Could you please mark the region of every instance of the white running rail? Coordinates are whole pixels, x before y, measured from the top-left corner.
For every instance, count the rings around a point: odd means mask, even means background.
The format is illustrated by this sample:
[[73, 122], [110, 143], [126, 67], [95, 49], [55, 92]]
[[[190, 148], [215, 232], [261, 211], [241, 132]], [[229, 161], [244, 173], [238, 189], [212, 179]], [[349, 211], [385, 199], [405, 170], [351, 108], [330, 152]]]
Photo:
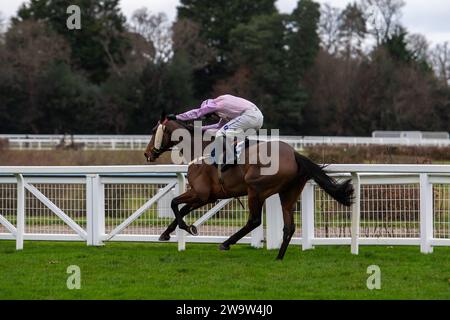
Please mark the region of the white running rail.
[[[0, 135], [0, 139], [8, 140], [8, 148], [16, 150], [50, 150], [54, 149], [58, 146], [63, 147], [67, 147], [74, 145], [80, 149], [89, 150], [144, 150], [150, 139], [151, 135], [76, 135], [72, 136], [56, 135]], [[426, 139], [404, 138], [385, 138], [363, 137], [324, 137], [292, 136], [281, 136], [280, 140], [288, 143], [296, 149], [300, 149], [307, 146], [322, 145], [388, 145], [411, 146], [425, 146], [450, 147], [450, 139]]]
[[[159, 236], [174, 218], [170, 208], [170, 200], [187, 188], [185, 177], [187, 165], [155, 165], [151, 166], [24, 167], [0, 167], [0, 239], [16, 241], [16, 249], [21, 250], [26, 240], [65, 241], [84, 241], [89, 245], [101, 245], [109, 241], [158, 241]], [[418, 245], [422, 253], [431, 253], [434, 246], [450, 246], [450, 165], [331, 165], [326, 169], [338, 178], [351, 178], [356, 191], [353, 208], [347, 208], [338, 204], [311, 182], [307, 184], [295, 209], [297, 229], [292, 241], [306, 250], [321, 245], [350, 245], [352, 253], [357, 254], [360, 245]], [[220, 243], [246, 224], [247, 208], [241, 208], [237, 200], [223, 200], [192, 213], [185, 219], [198, 227], [200, 235], [196, 237], [186, 235], [185, 231], [173, 233], [170, 242], [178, 242], [179, 250], [184, 250], [187, 242]], [[264, 223], [241, 242], [260, 248], [265, 244], [268, 249], [278, 249], [281, 243], [283, 224], [279, 197], [275, 195], [266, 201]]]

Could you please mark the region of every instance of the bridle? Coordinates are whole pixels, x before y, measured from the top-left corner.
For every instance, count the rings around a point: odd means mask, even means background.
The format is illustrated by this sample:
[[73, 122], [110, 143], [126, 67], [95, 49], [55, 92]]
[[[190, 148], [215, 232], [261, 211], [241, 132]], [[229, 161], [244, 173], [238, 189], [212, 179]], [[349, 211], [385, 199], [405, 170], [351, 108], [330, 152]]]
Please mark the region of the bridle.
[[151, 153], [155, 156], [153, 157], [157, 158], [162, 154], [165, 152], [170, 151], [174, 148], [170, 147], [162, 147], [158, 149], [154, 147], [153, 147], [151, 151]]
[[[155, 145], [151, 150], [151, 152], [154, 157], [157, 158], [162, 154], [165, 152], [173, 150], [172, 149], [172, 147], [168, 147], [162, 146], [162, 140], [160, 148], [156, 148]], [[166, 119], [159, 125], [162, 125], [163, 135], [164, 133], [166, 128], [166, 124], [170, 120]]]

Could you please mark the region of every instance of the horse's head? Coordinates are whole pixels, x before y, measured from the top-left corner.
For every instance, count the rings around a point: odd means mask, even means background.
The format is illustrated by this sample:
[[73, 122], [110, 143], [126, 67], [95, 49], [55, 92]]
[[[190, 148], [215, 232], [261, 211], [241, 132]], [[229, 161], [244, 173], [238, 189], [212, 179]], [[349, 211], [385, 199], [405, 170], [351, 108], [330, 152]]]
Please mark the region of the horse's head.
[[172, 146], [170, 136], [171, 138], [171, 132], [169, 132], [168, 125], [170, 121], [166, 118], [166, 114], [163, 110], [160, 119], [157, 124], [153, 127], [152, 132], [152, 136], [144, 154], [148, 162], [153, 162], [164, 152], [169, 150]]
[[160, 119], [156, 125], [152, 130], [152, 137], [148, 145], [144, 154], [148, 162], [153, 162], [163, 153], [172, 149], [172, 147], [179, 143], [179, 141], [172, 141], [171, 137], [173, 132], [177, 129], [184, 128], [189, 129], [189, 126], [180, 122], [181, 121], [171, 120], [167, 119], [165, 111], [163, 111], [161, 115]]

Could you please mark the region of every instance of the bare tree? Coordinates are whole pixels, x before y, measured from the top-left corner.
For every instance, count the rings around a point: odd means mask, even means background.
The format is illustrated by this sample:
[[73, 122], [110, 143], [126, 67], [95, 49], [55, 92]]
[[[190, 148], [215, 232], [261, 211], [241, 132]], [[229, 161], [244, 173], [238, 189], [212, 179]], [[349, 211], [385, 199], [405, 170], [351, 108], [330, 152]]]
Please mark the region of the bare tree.
[[5, 30], [6, 24], [6, 19], [2, 13], [1, 11], [0, 14], [0, 39], [2, 39], [2, 36]]
[[[99, 2], [100, 10], [96, 15], [96, 19], [101, 23], [102, 27], [100, 30], [100, 36], [96, 40], [100, 43], [105, 54], [109, 65], [112, 71], [119, 76], [121, 76], [121, 70], [120, 66], [122, 63], [117, 59], [117, 55], [114, 50], [112, 45], [116, 39], [121, 38], [125, 38], [126, 34], [122, 28], [117, 26], [117, 21], [113, 18], [116, 14], [116, 10], [115, 8]], [[121, 50], [126, 51], [126, 48], [121, 48]]]
[[366, 23], [366, 19], [362, 10], [356, 3], [348, 5], [343, 11], [340, 18], [341, 22], [339, 31], [342, 43], [344, 47], [343, 49], [345, 57], [348, 59], [352, 57], [358, 56], [362, 54], [362, 46], [366, 36], [367, 32]]
[[397, 30], [400, 25], [401, 11], [405, 4], [404, 0], [362, 0], [361, 5], [368, 21], [370, 26], [369, 31], [375, 38], [377, 46], [379, 45], [393, 34]]
[[131, 51], [127, 52], [125, 60], [126, 64], [122, 68], [124, 72], [129, 71], [141, 70], [148, 63], [153, 61], [155, 56], [155, 49], [152, 43], [148, 42], [142, 35], [136, 33], [128, 32], [126, 36], [131, 46]]
[[322, 47], [331, 54], [334, 55], [338, 52], [340, 45], [341, 38], [340, 37], [341, 13], [339, 8], [332, 7], [329, 3], [324, 3], [321, 8], [321, 16], [319, 28], [319, 33], [321, 37]]
[[25, 93], [27, 97], [27, 109], [22, 119], [25, 125], [30, 127], [33, 132], [38, 132], [35, 121], [39, 117], [38, 98], [39, 90], [38, 88], [42, 77], [51, 65], [56, 61], [69, 63], [70, 57], [70, 48], [68, 43], [59, 35], [47, 27], [44, 23], [32, 20], [28, 20], [15, 24], [10, 28], [6, 34], [5, 41], [5, 53], [2, 59], [6, 66], [0, 66], [1, 72], [14, 74], [16, 78], [14, 85], [19, 84], [21, 88]]
[[421, 34], [409, 34], [407, 37], [407, 46], [409, 50], [413, 53], [417, 60], [428, 61], [429, 55], [429, 43], [425, 36]]
[[173, 26], [173, 48], [175, 52], [183, 52], [187, 54], [194, 69], [200, 69], [204, 67], [214, 60], [217, 55], [216, 50], [208, 45], [200, 36], [200, 26], [196, 23], [187, 19], [179, 19]]
[[449, 42], [444, 42], [446, 43], [436, 45], [430, 54], [432, 63], [436, 73], [440, 80], [440, 81], [444, 87], [448, 88], [450, 81], [450, 47]]
[[146, 8], [141, 8], [134, 12], [131, 19], [130, 29], [144, 37], [149, 43], [150, 41], [155, 49], [154, 62], [165, 62], [169, 60], [173, 54], [172, 45], [172, 29], [166, 14], [162, 13], [157, 14], [153, 14]]
[[60, 36], [50, 29], [43, 23], [31, 20], [29, 21], [24, 21], [14, 25], [6, 34], [6, 48], [8, 51], [8, 58], [14, 67], [19, 71], [28, 77], [32, 77], [45, 71], [45, 68], [54, 61], [62, 61], [69, 62], [70, 53], [70, 49], [66, 41]]

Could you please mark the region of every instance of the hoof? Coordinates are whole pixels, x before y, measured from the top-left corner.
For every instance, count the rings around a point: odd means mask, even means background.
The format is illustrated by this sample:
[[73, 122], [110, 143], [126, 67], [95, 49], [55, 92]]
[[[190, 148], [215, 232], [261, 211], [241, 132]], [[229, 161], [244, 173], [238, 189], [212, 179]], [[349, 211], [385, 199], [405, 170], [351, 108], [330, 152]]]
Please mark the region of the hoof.
[[192, 225], [190, 227], [189, 225], [188, 231], [191, 235], [196, 236], [198, 235], [198, 231], [196, 227], [197, 226]]
[[163, 233], [159, 238], [159, 241], [169, 241], [170, 239], [170, 235], [166, 234]]
[[224, 251], [228, 251], [230, 250], [230, 246], [222, 244], [219, 245], [219, 250]]

